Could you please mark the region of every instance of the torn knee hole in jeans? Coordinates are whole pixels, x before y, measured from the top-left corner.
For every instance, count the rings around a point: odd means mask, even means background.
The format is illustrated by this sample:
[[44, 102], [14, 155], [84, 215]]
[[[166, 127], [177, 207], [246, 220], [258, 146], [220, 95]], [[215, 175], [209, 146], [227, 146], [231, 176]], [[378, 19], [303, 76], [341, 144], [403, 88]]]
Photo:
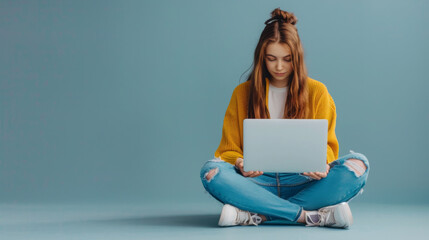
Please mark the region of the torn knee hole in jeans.
[[348, 169], [354, 173], [356, 177], [358, 177], [362, 176], [365, 172], [367, 168], [363, 161], [359, 159], [349, 159], [345, 161], [344, 165], [348, 167]]
[[219, 171], [219, 169], [217, 168], [213, 168], [215, 169], [212, 169], [206, 173], [205, 173], [204, 177], [209, 183], [213, 178]]

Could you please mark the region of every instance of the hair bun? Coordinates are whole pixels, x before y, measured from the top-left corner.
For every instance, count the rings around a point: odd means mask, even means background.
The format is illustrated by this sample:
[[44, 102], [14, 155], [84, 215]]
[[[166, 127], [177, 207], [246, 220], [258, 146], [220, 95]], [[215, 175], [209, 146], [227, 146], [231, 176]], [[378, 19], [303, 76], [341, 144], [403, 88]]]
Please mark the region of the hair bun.
[[[275, 8], [271, 13], [271, 19], [269, 20], [275, 19], [284, 21], [285, 23], [289, 23], [293, 25], [294, 25], [297, 23], [297, 19], [295, 15], [292, 13], [285, 11], [284, 11], [279, 8]], [[268, 22], [267, 20], [266, 24]]]

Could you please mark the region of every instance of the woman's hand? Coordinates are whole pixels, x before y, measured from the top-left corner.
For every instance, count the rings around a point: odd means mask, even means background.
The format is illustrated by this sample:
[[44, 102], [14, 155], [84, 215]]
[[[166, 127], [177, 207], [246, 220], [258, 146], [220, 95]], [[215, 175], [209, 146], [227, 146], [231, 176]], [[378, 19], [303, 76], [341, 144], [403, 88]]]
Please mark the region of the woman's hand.
[[235, 167], [239, 170], [244, 177], [257, 177], [263, 174], [263, 172], [261, 171], [251, 171], [245, 172], [243, 169], [243, 160], [242, 158], [238, 158], [235, 163]]
[[319, 180], [326, 177], [328, 174], [330, 169], [330, 165], [328, 164], [327, 163], [327, 168], [326, 172], [304, 172], [303, 175], [305, 175], [317, 180]]

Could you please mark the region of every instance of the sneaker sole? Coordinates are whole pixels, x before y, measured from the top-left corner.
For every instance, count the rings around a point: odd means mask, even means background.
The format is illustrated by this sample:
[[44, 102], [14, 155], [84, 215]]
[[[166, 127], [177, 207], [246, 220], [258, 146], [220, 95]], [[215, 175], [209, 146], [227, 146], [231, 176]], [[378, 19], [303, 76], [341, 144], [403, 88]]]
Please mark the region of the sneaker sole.
[[[234, 216], [236, 212], [234, 207], [226, 203], [222, 209], [221, 215], [219, 220], [218, 225], [222, 227], [233, 226], [235, 226], [239, 224], [234, 224], [235, 216]], [[233, 219], [232, 221], [230, 220]]]
[[353, 223], [353, 219], [350, 207], [349, 207], [348, 203], [344, 202], [339, 204], [338, 204], [337, 208], [335, 211], [335, 219], [339, 221], [344, 223], [344, 225], [338, 226], [333, 225], [336, 227], [346, 228], [350, 227]]

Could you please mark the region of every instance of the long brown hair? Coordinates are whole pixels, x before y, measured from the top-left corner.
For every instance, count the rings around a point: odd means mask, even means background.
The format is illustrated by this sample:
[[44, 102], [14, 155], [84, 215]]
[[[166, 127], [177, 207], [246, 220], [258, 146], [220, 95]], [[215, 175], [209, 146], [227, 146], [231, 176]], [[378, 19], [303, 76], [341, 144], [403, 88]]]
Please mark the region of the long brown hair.
[[288, 84], [288, 90], [284, 114], [284, 118], [296, 119], [301, 118], [306, 118], [308, 113], [308, 103], [307, 72], [304, 61], [304, 54], [300, 39], [297, 30], [295, 26], [297, 19], [294, 14], [276, 8], [271, 13], [271, 18], [265, 22], [266, 26], [262, 32], [258, 43], [254, 53], [253, 69], [246, 81], [251, 81], [251, 87], [249, 96], [248, 113], [248, 118], [268, 118], [268, 110], [265, 102], [266, 94], [266, 79], [271, 77], [265, 65], [265, 59], [266, 49], [269, 44], [278, 42], [287, 44], [291, 48], [292, 65], [293, 71], [290, 76]]

